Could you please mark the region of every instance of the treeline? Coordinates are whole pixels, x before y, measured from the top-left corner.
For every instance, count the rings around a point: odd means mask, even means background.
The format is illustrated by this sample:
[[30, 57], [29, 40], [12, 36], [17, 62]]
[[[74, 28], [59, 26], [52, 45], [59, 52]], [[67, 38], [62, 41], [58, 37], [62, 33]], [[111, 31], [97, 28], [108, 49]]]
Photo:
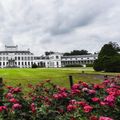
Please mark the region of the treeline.
[[[82, 49], [83, 50], [74, 50], [70, 52], [66, 52], [62, 54], [65, 56], [78, 55], [88, 55], [92, 53], [90, 53], [86, 50]], [[56, 52], [50, 51], [46, 51], [45, 54], [46, 55], [54, 54]]]

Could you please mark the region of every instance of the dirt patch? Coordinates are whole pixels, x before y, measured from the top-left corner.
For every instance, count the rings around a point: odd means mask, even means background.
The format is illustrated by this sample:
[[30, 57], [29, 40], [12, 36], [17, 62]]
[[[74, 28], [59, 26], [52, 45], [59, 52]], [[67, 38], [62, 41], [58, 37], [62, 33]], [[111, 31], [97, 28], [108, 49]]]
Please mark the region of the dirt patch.
[[110, 75], [109, 76], [107, 75], [94, 74], [92, 74], [80, 73], [79, 75], [84, 77], [87, 76], [94, 77], [92, 78], [104, 80], [106, 78], [110, 78], [114, 76]]

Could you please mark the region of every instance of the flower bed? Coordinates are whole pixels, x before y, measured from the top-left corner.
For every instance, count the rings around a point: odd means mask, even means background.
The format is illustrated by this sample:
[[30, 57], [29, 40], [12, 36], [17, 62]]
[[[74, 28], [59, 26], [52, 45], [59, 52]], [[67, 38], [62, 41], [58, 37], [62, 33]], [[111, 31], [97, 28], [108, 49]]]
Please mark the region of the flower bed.
[[0, 118], [3, 120], [119, 120], [120, 118], [120, 85], [118, 81], [120, 80], [120, 79], [116, 78], [111, 80], [104, 80], [104, 82], [100, 84], [89, 84], [80, 81], [78, 84], [73, 85], [71, 90], [69, 90], [63, 87], [60, 87], [52, 83], [51, 81], [47, 80], [46, 82], [37, 84], [36, 86], [33, 86], [29, 84], [28, 87], [31, 88], [31, 92], [29, 93], [25, 96], [20, 86], [18, 87], [5, 86], [6, 89], [5, 89], [3, 97], [1, 101], [0, 102]]

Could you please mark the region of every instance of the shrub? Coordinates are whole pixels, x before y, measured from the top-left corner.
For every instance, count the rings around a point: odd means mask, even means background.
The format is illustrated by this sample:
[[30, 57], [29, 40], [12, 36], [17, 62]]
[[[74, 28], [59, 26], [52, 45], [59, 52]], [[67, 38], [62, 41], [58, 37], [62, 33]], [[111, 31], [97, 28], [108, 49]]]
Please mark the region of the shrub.
[[65, 65], [65, 67], [84, 67], [82, 65], [78, 64], [73, 64], [69, 65]]
[[37, 68], [38, 67], [36, 63], [35, 62], [32, 66], [32, 68]]
[[93, 64], [86, 64], [86, 67], [93, 67]]
[[94, 61], [93, 68], [95, 71], [102, 71], [103, 69], [103, 67], [101, 61], [97, 59], [97, 60]]
[[30, 84], [28, 86], [31, 90], [31, 92], [26, 95], [22, 92], [22, 88], [19, 86], [20, 87], [5, 86], [6, 89], [5, 89], [4, 93], [3, 98], [0, 102], [2, 103], [0, 106], [0, 119], [3, 120], [119, 120], [120, 116], [120, 83], [119, 85], [120, 75], [115, 78], [105, 80], [100, 84], [90, 84], [83, 82], [79, 81], [79, 83], [72, 86], [71, 90], [59, 86], [54, 84], [49, 80], [45, 82], [40, 83], [34, 86]]
[[120, 56], [114, 56], [110, 57], [108, 60], [107, 58], [107, 62], [104, 63], [104, 71], [107, 72], [120, 72]]

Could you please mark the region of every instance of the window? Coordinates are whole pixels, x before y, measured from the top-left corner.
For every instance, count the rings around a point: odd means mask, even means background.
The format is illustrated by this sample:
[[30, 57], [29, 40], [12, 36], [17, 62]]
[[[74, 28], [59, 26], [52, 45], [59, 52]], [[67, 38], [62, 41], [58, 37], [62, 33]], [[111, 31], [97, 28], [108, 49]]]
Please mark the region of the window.
[[59, 56], [56, 56], [56, 59], [59, 59]]
[[18, 57], [18, 60], [20, 60], [20, 57]]

